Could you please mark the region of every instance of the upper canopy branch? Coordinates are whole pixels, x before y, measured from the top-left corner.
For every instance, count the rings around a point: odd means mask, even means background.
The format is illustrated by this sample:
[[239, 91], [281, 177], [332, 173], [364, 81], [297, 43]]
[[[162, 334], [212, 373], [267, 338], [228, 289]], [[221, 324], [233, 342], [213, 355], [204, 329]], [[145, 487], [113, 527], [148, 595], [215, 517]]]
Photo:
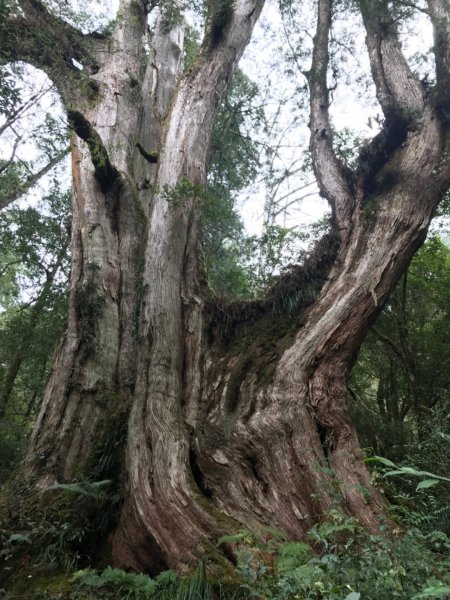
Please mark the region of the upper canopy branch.
[[[96, 91], [90, 80], [89, 74], [97, 71], [98, 67], [89, 37], [48, 11], [40, 0], [18, 0], [20, 11], [13, 13], [0, 24], [0, 63], [23, 61], [43, 70], [55, 84], [66, 105], [72, 105], [83, 99], [93, 98]], [[83, 71], [74, 64], [74, 60], [83, 65]]]
[[361, 13], [366, 31], [366, 43], [368, 50], [372, 74], [376, 89], [377, 97], [389, 125], [394, 120], [400, 120], [408, 126], [419, 121], [424, 107], [423, 91], [420, 82], [412, 73], [402, 52], [397, 30], [387, 0], [360, 0]]
[[205, 40], [208, 46], [212, 48], [220, 43], [220, 42], [225, 36], [230, 27], [233, 16], [234, 8], [234, 0], [207, 0], [206, 4], [207, 14]]
[[420, 82], [412, 73], [403, 54], [394, 18], [386, 0], [359, 0], [360, 7], [366, 33], [366, 39], [373, 80], [376, 87], [376, 93], [385, 117], [382, 129], [361, 151], [356, 176], [358, 187], [365, 194], [370, 193], [373, 180], [377, 173], [381, 170], [392, 155], [407, 138], [408, 131], [417, 129], [424, 115], [425, 101], [424, 91]]
[[439, 106], [447, 112], [444, 115], [447, 120], [450, 120], [450, 99], [449, 95], [450, 85], [450, 4], [448, 0], [428, 0], [429, 13], [433, 24], [434, 34], [434, 50], [436, 65], [436, 70], [437, 84], [436, 88]]
[[336, 156], [333, 144], [333, 139], [329, 116], [329, 92], [327, 82], [327, 75], [329, 60], [329, 35], [332, 21], [331, 0], [319, 0], [318, 7], [317, 30], [314, 38], [311, 70], [308, 74], [308, 78], [310, 90], [310, 106], [311, 116], [310, 120], [311, 138], [310, 145], [312, 153], [314, 170], [321, 192], [331, 204], [339, 229], [345, 229], [348, 225], [353, 199], [347, 180], [346, 168]]
[[202, 45], [203, 56], [204, 58], [208, 51], [212, 51], [220, 46], [231, 48], [234, 43], [234, 50], [239, 52], [239, 58], [249, 39], [255, 23], [266, 0], [206, 0], [207, 14], [205, 29], [205, 33]]
[[16, 186], [12, 192], [4, 197], [0, 196], [0, 211], [8, 207], [13, 202], [26, 193], [43, 177], [48, 173], [68, 155], [69, 149], [65, 148], [60, 152], [46, 164], [36, 172], [31, 174], [24, 180]]
[[[199, 183], [203, 177], [201, 164], [206, 163], [213, 125], [219, 106], [240, 58], [251, 36], [255, 24], [266, 0], [225, 0], [222, 7], [222, 0], [208, 0], [208, 14], [205, 31], [198, 58], [189, 71], [181, 80], [171, 108], [172, 122], [173, 127], [169, 128], [167, 135], [174, 135], [174, 143], [176, 147], [184, 145], [187, 159], [184, 166], [189, 172], [192, 167], [193, 173], [183, 173], [195, 183]], [[192, 115], [190, 127], [186, 127], [186, 119], [183, 118], [187, 111]], [[188, 158], [195, 155], [197, 167]], [[172, 171], [171, 176], [175, 175]]]

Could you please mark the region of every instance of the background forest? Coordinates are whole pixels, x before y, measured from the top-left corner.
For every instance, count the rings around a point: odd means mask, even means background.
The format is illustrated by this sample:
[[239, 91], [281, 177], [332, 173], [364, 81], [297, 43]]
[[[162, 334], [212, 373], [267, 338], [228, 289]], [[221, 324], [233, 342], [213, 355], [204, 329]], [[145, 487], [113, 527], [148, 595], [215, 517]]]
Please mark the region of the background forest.
[[[393, 533], [384, 538], [366, 534], [357, 521], [335, 508], [325, 522], [312, 528], [304, 542], [290, 542], [281, 531], [239, 532], [216, 541], [218, 545], [234, 544], [239, 548], [236, 572], [229, 579], [213, 580], [202, 562], [186, 577], [167, 570], [154, 579], [102, 565], [94, 571], [89, 553], [94, 540], [106, 530], [109, 507], [121, 501], [109, 489], [110, 480], [82, 479], [76, 483], [59, 485], [62, 501], [56, 512], [15, 532], [0, 525], [1, 555], [9, 575], [18, 567], [15, 561], [37, 543], [30, 571], [34, 591], [27, 581], [16, 581], [14, 591], [4, 591], [11, 598], [203, 598], [332, 599], [450, 598], [450, 227], [450, 200], [446, 196], [436, 215], [425, 243], [417, 253], [371, 329], [356, 360], [348, 386], [348, 403], [373, 479], [388, 501], [390, 518], [396, 523]], [[67, 161], [71, 131], [51, 84], [44, 76], [21, 62], [2, 64], [0, 72], [0, 133], [3, 139], [0, 168], [0, 482], [7, 490], [9, 478], [20, 466], [66, 320], [70, 264], [70, 186]], [[290, 130], [306, 118], [300, 101], [293, 112], [290, 98], [269, 94], [262, 81], [257, 83], [243, 68], [237, 71], [216, 120], [209, 159], [207, 187], [202, 191], [204, 276], [216, 306], [268, 298], [275, 282], [291, 272], [329, 227], [328, 213], [294, 226], [304, 201], [312, 195], [319, 205], [309, 151], [302, 152], [302, 161], [293, 163], [283, 147], [290, 145]], [[238, 208], [252, 194], [264, 205], [259, 232], [251, 233]], [[340, 156], [351, 163], [361, 143], [361, 132], [344, 127], [337, 134]], [[85, 26], [109, 27], [88, 12], [69, 11], [65, 3], [57, 4], [62, 16]], [[184, 59], [188, 69], [200, 41], [194, 19], [189, 27]], [[293, 47], [279, 56], [278, 68], [290, 78], [300, 58]], [[74, 527], [71, 514], [81, 502], [89, 514], [104, 515]], [[298, 305], [300, 292], [287, 289], [280, 300], [288, 313]], [[291, 2], [281, 3], [286, 38], [292, 25]], [[424, 57], [416, 53], [417, 70], [423, 68]], [[344, 49], [336, 44], [335, 63]], [[0, 0], [0, 15], [9, 8]], [[286, 106], [291, 118], [286, 126]]]

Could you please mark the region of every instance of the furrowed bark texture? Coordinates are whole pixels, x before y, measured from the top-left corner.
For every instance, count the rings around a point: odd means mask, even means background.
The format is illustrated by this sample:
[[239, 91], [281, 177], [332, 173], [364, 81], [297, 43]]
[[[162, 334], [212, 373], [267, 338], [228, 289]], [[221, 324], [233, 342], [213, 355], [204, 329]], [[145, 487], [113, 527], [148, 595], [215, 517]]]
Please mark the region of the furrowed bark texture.
[[[140, 3], [122, 0], [118, 22], [110, 40], [94, 42], [98, 71], [90, 77], [97, 92], [97, 102], [65, 100], [74, 131], [72, 146], [73, 183], [72, 270], [67, 332], [61, 344], [30, 444], [26, 472], [39, 488], [91, 472], [104, 479], [109, 474], [96, 468], [99, 447], [117, 439], [121, 426], [128, 425], [124, 441], [123, 505], [118, 525], [109, 540], [111, 561], [122, 567], [152, 572], [168, 567], [184, 568], [206, 554], [218, 561], [217, 538], [238, 528], [276, 527], [299, 539], [337, 503], [375, 533], [385, 518], [381, 496], [372, 488], [346, 408], [346, 380], [364, 336], [425, 236], [434, 209], [450, 183], [450, 137], [441, 92], [446, 70], [448, 31], [439, 19], [434, 29], [443, 53], [436, 87], [427, 94], [410, 72], [400, 50], [397, 33], [383, 1], [375, 15], [361, 2], [374, 83], [386, 119], [383, 129], [361, 153], [358, 167], [351, 171], [335, 155], [328, 111], [328, 41], [332, 15], [331, 1], [320, 0], [309, 83], [311, 98], [311, 149], [320, 190], [332, 207], [333, 229], [311, 258], [279, 283], [265, 302], [218, 309], [210, 306], [199, 272], [201, 196], [197, 188], [205, 183], [207, 153], [217, 109], [262, 8], [263, 0], [236, 0], [218, 28], [212, 1], [201, 51], [191, 70], [182, 74], [182, 29], [158, 25], [154, 31], [144, 73], [141, 66], [146, 17]], [[429, 0], [437, 16], [447, 3]], [[301, 305], [297, 299], [307, 285], [309, 301]], [[283, 308], [290, 297], [297, 297], [295, 310]]]
[[135, 107], [142, 104], [141, 86], [137, 84], [143, 58], [141, 39], [145, 31], [146, 15], [136, 2], [122, 0], [119, 10], [122, 15], [111, 37], [98, 51], [98, 73], [90, 80], [98, 91], [96, 102], [71, 98], [65, 101], [75, 133], [72, 138], [73, 213], [71, 246], [72, 260], [68, 322], [66, 333], [56, 357], [39, 416], [30, 441], [28, 458], [31, 471], [38, 476], [38, 485], [44, 487], [56, 479], [69, 479], [75, 476], [74, 469], [83, 468], [106, 422], [127, 409], [134, 380], [135, 329], [139, 242], [145, 223], [145, 211], [139, 200], [137, 187], [131, 167], [139, 132], [139, 112]]
[[212, 39], [207, 33], [198, 59], [191, 72], [181, 79], [171, 109], [163, 144], [156, 181], [157, 190], [149, 219], [146, 258], [143, 272], [144, 292], [141, 310], [140, 347], [135, 395], [130, 417], [127, 450], [127, 492], [122, 521], [113, 543], [113, 554], [120, 563], [138, 569], [155, 569], [167, 564], [178, 565], [187, 564], [206, 553], [209, 543], [221, 533], [213, 506], [205, 507], [192, 477], [189, 461], [190, 437], [188, 425], [183, 418], [183, 405], [188, 413], [195, 409], [199, 393], [198, 372], [201, 368], [202, 336], [202, 301], [199, 288], [198, 273], [200, 199], [189, 193], [178, 199], [177, 186], [184, 178], [196, 185], [205, 183], [205, 168], [213, 124], [220, 102], [239, 59], [249, 39], [263, 3], [252, 0], [240, 0], [233, 5], [233, 13], [220, 40]]

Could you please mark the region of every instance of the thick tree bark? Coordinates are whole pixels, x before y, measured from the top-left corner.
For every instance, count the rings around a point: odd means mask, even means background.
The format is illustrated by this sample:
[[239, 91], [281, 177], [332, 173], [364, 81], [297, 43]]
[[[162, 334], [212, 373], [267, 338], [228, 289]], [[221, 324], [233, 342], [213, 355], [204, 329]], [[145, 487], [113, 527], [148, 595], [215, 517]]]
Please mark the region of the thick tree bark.
[[[138, 2], [122, 0], [118, 22], [111, 38], [91, 51], [99, 70], [90, 80], [97, 92], [96, 104], [63, 95], [73, 127], [73, 188], [72, 267], [68, 324], [30, 443], [25, 473], [38, 489], [56, 480], [71, 480], [78, 473], [98, 473], [99, 451], [125, 420], [128, 424], [123, 482], [124, 500], [119, 524], [110, 539], [111, 560], [119, 566], [153, 572], [168, 566], [182, 569], [206, 553], [217, 557], [216, 537], [239, 527], [254, 529], [270, 524], [299, 539], [337, 503], [375, 533], [385, 517], [381, 497], [371, 486], [346, 409], [346, 379], [365, 334], [425, 236], [433, 211], [450, 182], [450, 137], [438, 86], [427, 96], [408, 69], [388, 14], [379, 22], [362, 3], [373, 76], [386, 121], [383, 131], [362, 152], [358, 169], [352, 171], [335, 156], [328, 113], [327, 72], [331, 1], [320, 0], [311, 74], [311, 148], [320, 189], [333, 208], [333, 230], [312, 259], [279, 284], [267, 301], [220, 311], [209, 305], [199, 269], [201, 194], [210, 136], [218, 106], [262, 7], [263, 0], [236, 0], [218, 28], [212, 1], [201, 53], [190, 71], [181, 76], [182, 30], [158, 27], [141, 85], [145, 12]], [[292, 312], [283, 311], [283, 296], [299, 293], [309, 284], [309, 306], [299, 306]], [[439, 20], [439, 43], [446, 48], [448, 39]], [[446, 62], [443, 58], [438, 75], [443, 79]], [[437, 14], [444, 2], [431, 2]]]
[[143, 49], [140, 40], [145, 31], [146, 13], [137, 3], [124, 0], [119, 9], [123, 15], [112, 36], [98, 51], [98, 73], [91, 78], [99, 96], [94, 104], [87, 98], [79, 101], [77, 97], [63, 97], [75, 132], [72, 141], [73, 210], [71, 250], [72, 263], [67, 331], [59, 349], [29, 446], [30, 469], [37, 478], [37, 486], [44, 487], [56, 478], [71, 479], [75, 469], [83, 468], [107, 418], [126, 409], [134, 382], [133, 358], [135, 343], [133, 336], [136, 305], [139, 242], [145, 219], [131, 167], [136, 150], [134, 146], [138, 139], [139, 113], [134, 107], [142, 103], [141, 86], [137, 84], [140, 74]]

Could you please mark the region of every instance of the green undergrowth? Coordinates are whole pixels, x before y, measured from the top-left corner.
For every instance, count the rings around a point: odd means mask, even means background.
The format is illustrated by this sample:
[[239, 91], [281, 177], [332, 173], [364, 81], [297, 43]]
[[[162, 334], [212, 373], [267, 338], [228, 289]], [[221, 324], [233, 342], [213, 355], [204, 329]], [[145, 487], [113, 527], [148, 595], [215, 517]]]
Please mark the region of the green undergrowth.
[[39, 494], [32, 493], [26, 487], [16, 480], [10, 483], [9, 489], [4, 488], [0, 505], [0, 598], [2, 589], [14, 590], [12, 597], [30, 597], [30, 584], [39, 589], [40, 584], [50, 591], [62, 582], [64, 590], [70, 588], [66, 577], [78, 568], [89, 565], [94, 560], [101, 562], [100, 553], [110, 525], [110, 513], [115, 504], [114, 491], [111, 480], [93, 481], [81, 478], [78, 482], [69, 484], [54, 484]]
[[[188, 575], [181, 577], [173, 571], [166, 571], [153, 578], [108, 567], [100, 571], [89, 568], [46, 576], [28, 575], [25, 588], [6, 593], [5, 598], [46, 598], [92, 600], [108, 599], [159, 600], [235, 600], [255, 598], [262, 600], [418, 600], [422, 598], [450, 598], [450, 538], [441, 532], [423, 533], [417, 529], [410, 529], [405, 532], [395, 531], [389, 535], [372, 536], [363, 531], [355, 520], [336, 510], [329, 514], [327, 521], [312, 528], [303, 542], [287, 540], [282, 532], [268, 529], [255, 534], [245, 530], [220, 538], [216, 549], [227, 547], [236, 556], [235, 581], [225, 583], [218, 578], [207, 557]], [[13, 544], [28, 544], [27, 539], [17, 534]]]

